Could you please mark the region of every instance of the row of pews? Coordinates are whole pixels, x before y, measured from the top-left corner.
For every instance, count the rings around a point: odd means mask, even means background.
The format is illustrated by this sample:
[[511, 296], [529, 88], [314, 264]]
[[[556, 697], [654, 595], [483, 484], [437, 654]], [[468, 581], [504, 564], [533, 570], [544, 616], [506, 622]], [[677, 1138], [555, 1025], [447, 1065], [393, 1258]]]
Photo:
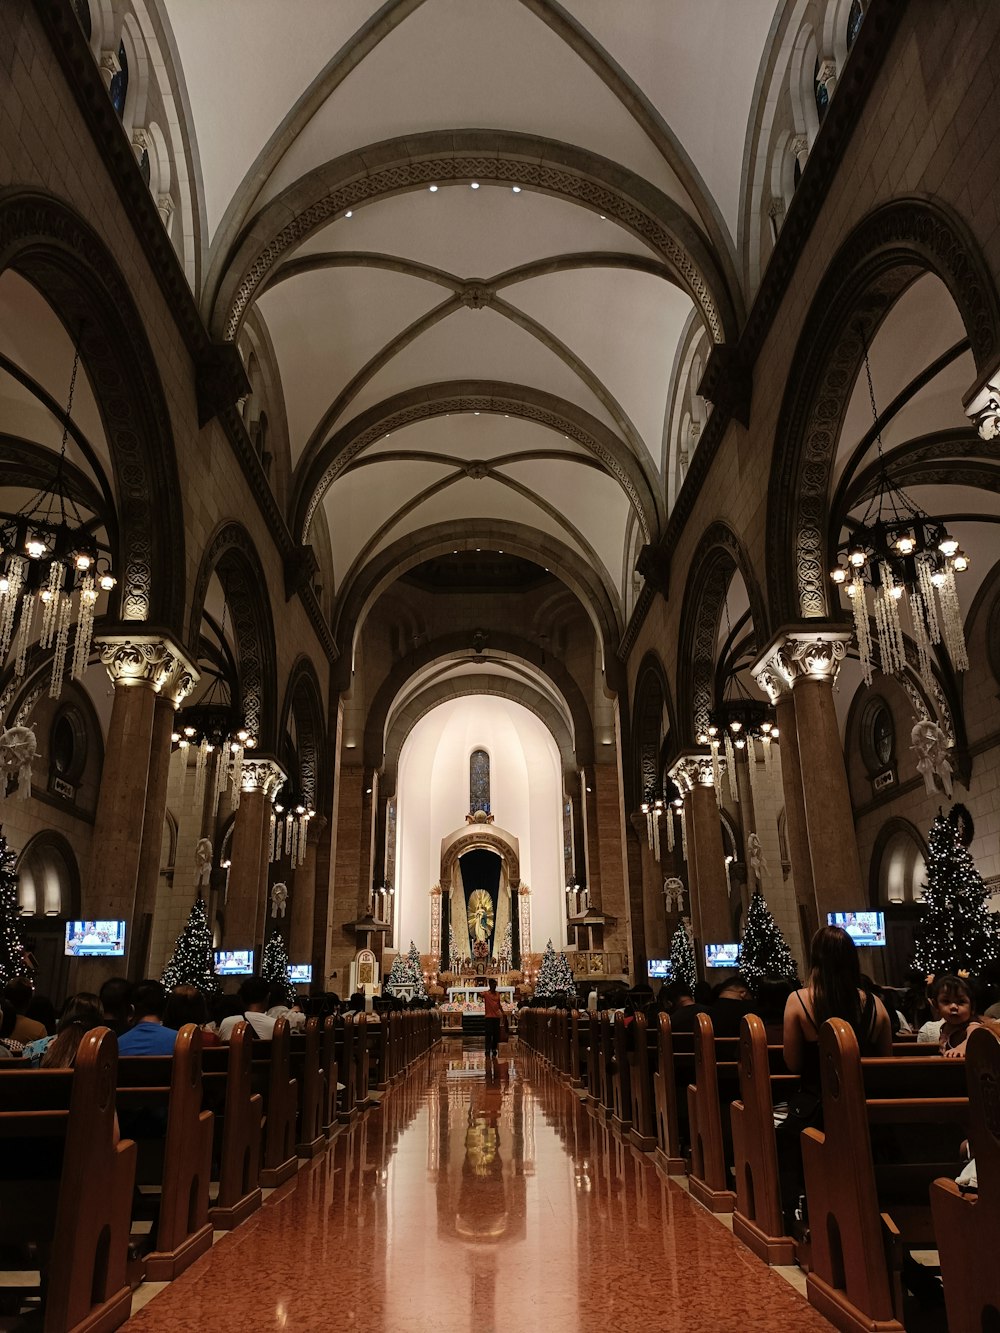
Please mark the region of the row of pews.
[[[852, 1028], [838, 1019], [823, 1024], [820, 1046], [824, 1130], [804, 1129], [800, 1139], [811, 1240], [805, 1244], [784, 1233], [775, 1110], [798, 1090], [798, 1077], [787, 1072], [781, 1046], [769, 1045], [761, 1019], [747, 1015], [739, 1038], [715, 1038], [710, 1017], [699, 1013], [693, 1033], [673, 1033], [667, 1014], [654, 1027], [640, 1014], [631, 1023], [581, 1011], [528, 1010], [520, 1016], [519, 1035], [567, 1082], [583, 1091], [589, 1107], [636, 1149], [650, 1154], [665, 1175], [687, 1175], [691, 1194], [712, 1211], [732, 1214], [733, 1232], [766, 1264], [798, 1263], [806, 1270], [809, 1301], [839, 1330], [904, 1330], [903, 1267], [912, 1250], [939, 1250], [950, 1333], [1000, 1329], [1000, 1268], [993, 1253], [1000, 1230], [1000, 1039], [985, 1028], [972, 1032], [965, 1061], [942, 1059], [936, 1046], [897, 1040], [892, 1057], [862, 1058]], [[968, 1137], [976, 1157], [978, 1194], [962, 1194], [953, 1180], [961, 1168], [960, 1145]]]
[[4, 1267], [40, 1271], [44, 1333], [107, 1333], [129, 1319], [132, 1290], [144, 1280], [171, 1281], [211, 1247], [214, 1230], [233, 1230], [262, 1205], [262, 1189], [278, 1187], [296, 1176], [299, 1160], [320, 1154], [339, 1126], [354, 1121], [440, 1039], [440, 1020], [432, 1012], [402, 1012], [369, 1024], [365, 1015], [308, 1020], [303, 1033], [292, 1035], [285, 1019], [277, 1020], [272, 1041], [257, 1040], [247, 1023], [238, 1024], [228, 1045], [203, 1048], [201, 1031], [192, 1024], [180, 1030], [172, 1056], [119, 1057], [116, 1036], [102, 1027], [85, 1035], [73, 1070], [33, 1070], [8, 1061], [0, 1069], [0, 1244]]

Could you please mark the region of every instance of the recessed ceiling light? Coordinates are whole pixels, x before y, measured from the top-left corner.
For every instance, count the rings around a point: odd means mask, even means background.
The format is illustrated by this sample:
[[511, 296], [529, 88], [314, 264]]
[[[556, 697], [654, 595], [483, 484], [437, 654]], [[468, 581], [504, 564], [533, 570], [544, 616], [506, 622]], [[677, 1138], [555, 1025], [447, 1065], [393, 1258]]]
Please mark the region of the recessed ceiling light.
[[474, 191], [475, 190], [479, 189], [480, 187], [478, 182], [473, 182], [471, 183], [471, 187]]
[[439, 188], [437, 184], [432, 184], [428, 187], [430, 192], [437, 192]]
[[353, 214], [353, 210], [347, 210], [345, 213], [345, 218], [351, 218]]
[[600, 220], [607, 220], [606, 215], [600, 215]]
[[502, 554], [504, 553], [503, 550], [498, 550], [498, 554]]
[[521, 192], [521, 187], [517, 185], [512, 187], [512, 192], [516, 194]]

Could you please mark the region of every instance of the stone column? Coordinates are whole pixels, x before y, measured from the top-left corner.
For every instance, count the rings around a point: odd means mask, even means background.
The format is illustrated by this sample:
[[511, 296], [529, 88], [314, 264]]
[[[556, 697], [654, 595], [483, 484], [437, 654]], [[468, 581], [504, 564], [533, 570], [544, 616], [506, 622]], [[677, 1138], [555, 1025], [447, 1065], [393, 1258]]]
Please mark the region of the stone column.
[[[313, 918], [317, 872], [317, 851], [324, 819], [320, 816], [310, 820], [307, 829], [307, 840], [305, 857], [295, 869], [289, 904], [289, 958], [293, 963], [312, 962], [313, 928]], [[314, 982], [318, 984], [319, 980], [314, 974]]]
[[[337, 835], [333, 876], [333, 898], [331, 910], [331, 962], [344, 986], [355, 951], [354, 933], [346, 928], [349, 923], [368, 912], [374, 833], [373, 809], [377, 783], [370, 769], [343, 765], [340, 770], [339, 794], [337, 800]], [[409, 941], [397, 941], [397, 948], [408, 949]]]
[[706, 943], [731, 942], [733, 934], [729, 897], [729, 887], [719, 810], [714, 787], [712, 764], [709, 756], [696, 753], [682, 756], [671, 768], [670, 777], [683, 794], [687, 834], [689, 885], [696, 949], [700, 951]]
[[[125, 634], [102, 637], [94, 642], [115, 688], [96, 813], [91, 859], [84, 888], [82, 911], [89, 919], [126, 920], [126, 959], [120, 960], [92, 960], [77, 966], [88, 969], [76, 979], [82, 988], [97, 989], [105, 977], [141, 966], [146, 944], [135, 936], [141, 920], [140, 874], [145, 865], [156, 861], [151, 890], [155, 893], [166, 796], [166, 768], [169, 764], [170, 730], [157, 725], [157, 694], [186, 660], [173, 643], [159, 635]], [[141, 900], [145, 903], [145, 880]], [[150, 849], [155, 839], [155, 856]]]
[[852, 634], [840, 628], [803, 626], [782, 630], [753, 667], [753, 675], [779, 705], [779, 730], [790, 852], [797, 883], [801, 867], [804, 883], [812, 882], [816, 917], [823, 924], [829, 911], [857, 909], [865, 904], [852, 808], [832, 689]]
[[240, 800], [234, 822], [225, 913], [224, 942], [226, 949], [256, 949], [255, 966], [259, 969], [266, 905], [270, 820], [274, 796], [286, 780], [286, 774], [276, 760], [270, 757], [251, 757], [243, 759]]
[[620, 952], [628, 956], [630, 968], [634, 966], [631, 913], [625, 845], [624, 810], [618, 765], [614, 763], [594, 764], [591, 793], [588, 797], [588, 817], [592, 816], [595, 827], [599, 868], [599, 900], [595, 903], [593, 891], [589, 900], [606, 915], [615, 918], [615, 924], [604, 931], [604, 946], [607, 951]]

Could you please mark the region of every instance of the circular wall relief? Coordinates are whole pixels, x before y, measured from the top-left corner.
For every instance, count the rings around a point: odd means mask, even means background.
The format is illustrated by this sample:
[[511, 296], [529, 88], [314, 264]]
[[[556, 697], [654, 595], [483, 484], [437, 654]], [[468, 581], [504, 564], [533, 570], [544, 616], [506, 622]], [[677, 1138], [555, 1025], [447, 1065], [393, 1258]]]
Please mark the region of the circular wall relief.
[[875, 697], [868, 702], [863, 712], [860, 730], [861, 753], [866, 766], [871, 775], [883, 772], [894, 764], [896, 752], [895, 726], [890, 709], [883, 698]]
[[48, 749], [51, 773], [65, 782], [75, 784], [82, 775], [87, 760], [88, 746], [87, 728], [82, 711], [69, 703], [58, 710], [50, 728]]

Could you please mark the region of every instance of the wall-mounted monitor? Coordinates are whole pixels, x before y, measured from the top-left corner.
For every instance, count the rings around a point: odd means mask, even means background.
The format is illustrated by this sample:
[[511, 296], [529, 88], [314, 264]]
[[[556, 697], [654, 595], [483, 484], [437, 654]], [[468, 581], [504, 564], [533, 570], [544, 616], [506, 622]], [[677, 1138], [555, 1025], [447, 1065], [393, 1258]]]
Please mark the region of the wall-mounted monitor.
[[125, 953], [126, 922], [122, 920], [107, 921], [72, 921], [67, 923], [65, 937], [65, 955], [73, 957], [123, 957]]
[[705, 965], [707, 969], [718, 968], [736, 969], [739, 965], [740, 945], [737, 941], [733, 943], [705, 944]]
[[219, 950], [214, 952], [215, 972], [217, 976], [230, 976], [251, 975], [254, 971], [254, 950]]
[[289, 983], [296, 984], [312, 983], [312, 964], [290, 964], [288, 970]]
[[858, 947], [884, 947], [886, 943], [884, 912], [869, 910], [851, 912], [828, 912], [827, 920], [829, 925], [840, 927], [848, 933]]
[[647, 968], [648, 976], [652, 979], [670, 979], [672, 975], [672, 969], [671, 960], [669, 959], [649, 959]]

